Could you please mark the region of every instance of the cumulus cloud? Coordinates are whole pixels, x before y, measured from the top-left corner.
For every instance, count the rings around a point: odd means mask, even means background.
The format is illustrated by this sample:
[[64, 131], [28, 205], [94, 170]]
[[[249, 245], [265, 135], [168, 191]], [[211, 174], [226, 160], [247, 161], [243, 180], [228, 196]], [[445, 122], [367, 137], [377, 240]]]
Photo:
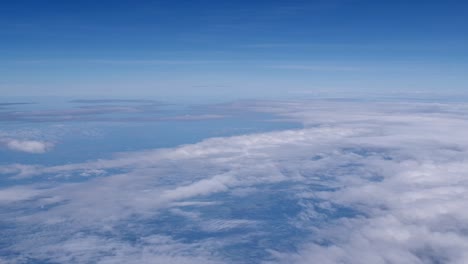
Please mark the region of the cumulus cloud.
[[44, 153], [50, 150], [53, 146], [53, 144], [49, 142], [34, 140], [23, 140], [7, 138], [2, 138], [4, 139], [0, 139], [0, 144], [11, 150], [16, 151], [29, 153], [38, 154]]
[[[311, 101], [263, 102], [250, 101], [227, 106], [271, 113], [286, 119], [301, 122], [305, 128], [222, 138], [210, 138], [198, 143], [171, 148], [119, 154], [110, 159], [54, 166], [38, 166], [21, 164], [5, 165], [0, 170], [11, 182], [33, 176], [59, 179], [66, 176], [71, 182], [49, 181], [37, 185], [19, 182], [17, 186], [0, 188], [0, 196], [9, 203], [1, 204], [2, 222], [16, 226], [1, 243], [5, 246], [0, 252], [9, 261], [20, 255], [35, 260], [94, 262], [98, 263], [147, 262], [229, 262], [312, 263], [455, 263], [468, 263], [468, 215], [465, 203], [468, 196], [468, 106], [463, 104], [328, 102]], [[20, 195], [13, 197], [18, 189]]]

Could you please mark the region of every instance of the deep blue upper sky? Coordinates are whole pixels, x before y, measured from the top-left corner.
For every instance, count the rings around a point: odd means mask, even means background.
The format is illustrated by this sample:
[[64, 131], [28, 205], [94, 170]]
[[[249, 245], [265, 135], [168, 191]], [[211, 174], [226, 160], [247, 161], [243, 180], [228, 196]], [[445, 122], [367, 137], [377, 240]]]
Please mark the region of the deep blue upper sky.
[[0, 88], [3, 95], [128, 96], [167, 96], [190, 95], [234, 96], [238, 97], [293, 94], [342, 91], [350, 92], [441, 91], [462, 91], [468, 87], [465, 75], [468, 69], [468, 1], [360, 1], [330, 0], [326, 1], [73, 1], [8, 1], [0, 5]]

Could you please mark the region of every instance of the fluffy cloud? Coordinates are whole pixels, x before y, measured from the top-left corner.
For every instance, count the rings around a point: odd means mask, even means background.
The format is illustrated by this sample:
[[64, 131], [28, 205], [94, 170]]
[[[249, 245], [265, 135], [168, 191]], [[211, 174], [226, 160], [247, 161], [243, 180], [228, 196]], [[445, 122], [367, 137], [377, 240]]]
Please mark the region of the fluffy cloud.
[[[59, 166], [9, 165], [0, 168], [14, 184], [15, 179], [30, 177], [46, 180], [24, 186], [5, 187], [0, 192], [8, 203], [0, 205], [4, 224], [15, 224], [15, 231], [7, 234], [8, 238], [0, 241], [4, 246], [0, 253], [12, 261], [18, 254], [34, 260], [69, 261], [110, 263], [135, 262], [199, 262], [348, 263], [468, 263], [468, 215], [465, 203], [468, 199], [468, 139], [465, 135], [468, 130], [468, 106], [461, 104], [373, 103], [321, 102], [316, 101], [260, 102], [241, 102], [227, 107], [274, 113], [280, 117], [304, 123], [304, 129], [280, 131], [223, 138], [211, 138], [195, 144], [172, 148], [119, 154], [113, 158]], [[21, 191], [17, 199], [11, 198], [17, 189]], [[60, 179], [73, 179], [69, 183]]]
[[22, 140], [7, 138], [3, 138], [5, 139], [0, 139], [0, 144], [4, 145], [7, 148], [11, 150], [16, 151], [37, 154], [44, 153], [50, 150], [53, 146], [53, 144], [49, 142], [40, 141], [34, 140]]

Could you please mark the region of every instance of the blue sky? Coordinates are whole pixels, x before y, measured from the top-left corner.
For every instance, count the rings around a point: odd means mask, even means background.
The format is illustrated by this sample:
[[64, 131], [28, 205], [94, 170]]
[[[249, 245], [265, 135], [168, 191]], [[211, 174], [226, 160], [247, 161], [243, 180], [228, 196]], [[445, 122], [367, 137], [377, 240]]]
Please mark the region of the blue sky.
[[333, 1], [140, 1], [136, 3], [129, 1], [82, 1], [7, 1], [0, 8], [0, 88], [3, 95], [15, 96], [30, 95], [87, 96], [180, 96], [251, 97], [296, 95], [303, 93], [326, 92], [362, 92], [366, 93], [463, 91], [467, 89], [468, 29], [468, 3], [461, 1]]

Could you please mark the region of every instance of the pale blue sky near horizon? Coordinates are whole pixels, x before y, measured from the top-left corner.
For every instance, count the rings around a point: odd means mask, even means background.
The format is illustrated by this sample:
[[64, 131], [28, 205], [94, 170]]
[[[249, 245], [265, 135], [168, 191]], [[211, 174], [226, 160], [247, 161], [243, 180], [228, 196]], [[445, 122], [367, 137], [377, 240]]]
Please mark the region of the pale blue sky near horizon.
[[164, 97], [189, 96], [227, 98], [299, 96], [312, 93], [438, 93], [459, 93], [467, 90], [468, 54], [468, 4], [464, 1], [352, 1], [344, 0], [322, 1], [238, 1], [224, 2], [205, 0], [192, 2], [186, 1], [114, 1], [110, 6], [108, 2], [84, 1], [77, 2], [61, 1], [10, 1], [0, 6], [0, 90], [2, 96], [54, 96], [139, 97], [145, 96]]

